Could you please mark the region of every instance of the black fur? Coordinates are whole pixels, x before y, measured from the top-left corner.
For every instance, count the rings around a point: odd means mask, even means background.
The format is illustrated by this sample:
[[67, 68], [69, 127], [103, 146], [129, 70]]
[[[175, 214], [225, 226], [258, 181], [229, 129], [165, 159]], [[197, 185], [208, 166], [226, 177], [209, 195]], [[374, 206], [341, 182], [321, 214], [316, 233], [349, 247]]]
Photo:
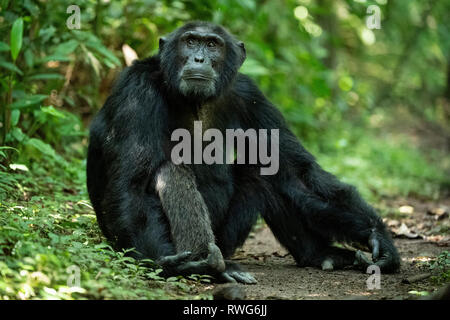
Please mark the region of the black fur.
[[[380, 265], [384, 271], [395, 271], [399, 265], [399, 257], [382, 221], [371, 207], [361, 198], [353, 187], [340, 182], [332, 175], [324, 171], [288, 128], [281, 114], [265, 97], [248, 77], [237, 72], [245, 57], [245, 48], [220, 26], [202, 22], [188, 24], [168, 36], [157, 55], [134, 63], [122, 73], [112, 93], [92, 123], [87, 167], [88, 189], [103, 234], [119, 248], [136, 248], [138, 257], [157, 259], [187, 250], [197, 251], [202, 255], [212, 236], [225, 258], [231, 256], [237, 247], [241, 247], [260, 213], [277, 238], [289, 251], [300, 266], [321, 266], [326, 259], [331, 259], [335, 268], [353, 263], [355, 253], [330, 246], [334, 241], [357, 242], [367, 246], [370, 235], [375, 235], [379, 242], [381, 258], [387, 260]], [[173, 144], [170, 140], [171, 132], [178, 127], [192, 130], [193, 120], [203, 120], [203, 131], [210, 127], [223, 131], [228, 128], [280, 129], [280, 165], [278, 173], [272, 176], [261, 176], [257, 165], [182, 165], [187, 174], [180, 174], [177, 167], [171, 163], [170, 152]], [[226, 39], [226, 61], [219, 71], [220, 77], [217, 94], [205, 100], [181, 95], [178, 89], [177, 73], [181, 63], [177, 58], [178, 37], [184, 32], [200, 26], [211, 30]], [[179, 172], [170, 179], [182, 179], [176, 183], [165, 185], [168, 189], [164, 197], [156, 184], [162, 168], [166, 168], [164, 172]], [[196, 232], [203, 235], [193, 241]], [[195, 231], [195, 221], [200, 221]]]

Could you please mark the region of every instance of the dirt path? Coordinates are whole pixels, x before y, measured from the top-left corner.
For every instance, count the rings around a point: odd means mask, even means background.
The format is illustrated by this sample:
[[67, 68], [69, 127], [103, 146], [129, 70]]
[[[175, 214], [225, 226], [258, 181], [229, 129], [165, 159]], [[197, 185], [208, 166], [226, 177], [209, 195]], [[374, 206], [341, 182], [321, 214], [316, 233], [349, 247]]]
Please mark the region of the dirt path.
[[[430, 274], [430, 270], [422, 263], [438, 256], [444, 250], [450, 251], [450, 238], [448, 234], [449, 217], [447, 212], [443, 217], [436, 215], [443, 212], [438, 208], [445, 208], [448, 212], [448, 201], [437, 203], [429, 203], [407, 200], [394, 200], [387, 204], [389, 208], [394, 208], [385, 220], [393, 232], [396, 244], [402, 258], [402, 264], [400, 272], [396, 274], [381, 274], [381, 289], [368, 291], [366, 281], [370, 275], [353, 270], [339, 270], [328, 272], [313, 268], [296, 268], [293, 258], [278, 243], [269, 229], [265, 226], [256, 231], [246, 242], [242, 249], [235, 254], [234, 259], [240, 263], [257, 278], [258, 284], [245, 286], [248, 299], [411, 299], [417, 297], [409, 291], [426, 291], [430, 292], [440, 287], [430, 277], [410, 284], [401, 283], [404, 279], [423, 274]], [[448, 230], [442, 234], [442, 230]]]

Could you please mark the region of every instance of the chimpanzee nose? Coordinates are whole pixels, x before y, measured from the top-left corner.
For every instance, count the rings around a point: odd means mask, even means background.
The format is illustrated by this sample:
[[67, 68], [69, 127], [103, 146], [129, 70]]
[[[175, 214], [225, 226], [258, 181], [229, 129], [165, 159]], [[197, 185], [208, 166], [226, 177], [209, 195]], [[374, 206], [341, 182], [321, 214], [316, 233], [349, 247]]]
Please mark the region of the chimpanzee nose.
[[199, 63], [203, 63], [204, 61], [204, 57], [200, 56], [195, 56], [194, 59], [195, 62]]

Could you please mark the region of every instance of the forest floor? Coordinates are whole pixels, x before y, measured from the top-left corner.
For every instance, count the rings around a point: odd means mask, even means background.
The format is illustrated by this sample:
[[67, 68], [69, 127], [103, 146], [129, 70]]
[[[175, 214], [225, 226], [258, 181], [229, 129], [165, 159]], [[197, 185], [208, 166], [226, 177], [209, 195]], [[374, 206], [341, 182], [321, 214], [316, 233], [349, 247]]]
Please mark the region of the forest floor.
[[380, 289], [369, 290], [366, 282], [371, 275], [360, 271], [348, 269], [344, 270], [324, 271], [314, 268], [297, 268], [292, 257], [275, 239], [269, 228], [265, 225], [253, 232], [242, 248], [232, 257], [254, 275], [258, 282], [254, 285], [245, 285], [247, 299], [414, 299], [422, 295], [435, 291], [449, 281], [448, 270], [443, 272], [441, 267], [448, 268], [450, 240], [449, 231], [450, 221], [449, 217], [450, 199], [432, 203], [409, 199], [388, 200], [384, 205], [392, 209], [384, 219], [392, 232], [393, 237], [402, 259], [402, 265], [400, 271], [395, 274], [381, 274]]
[[[121, 252], [115, 251], [107, 244], [98, 227], [95, 214], [80, 183], [80, 192], [57, 179], [43, 181], [48, 190], [36, 186], [23, 189], [23, 199], [0, 202], [0, 295], [0, 299], [200, 299], [212, 299], [212, 290], [218, 285], [210, 284], [210, 277], [197, 275], [182, 277], [161, 278], [158, 274], [161, 270], [149, 268]], [[254, 285], [240, 285], [244, 290], [248, 299], [412, 299], [429, 295], [450, 281], [450, 198], [433, 201], [397, 197], [389, 200], [378, 201], [375, 205], [392, 233], [402, 259], [401, 270], [395, 274], [381, 274], [380, 289], [368, 290], [367, 281], [371, 274], [351, 269], [328, 271], [312, 268], [297, 268], [292, 257], [276, 240], [263, 221], [258, 223], [242, 248], [232, 258], [254, 275], [258, 282]]]

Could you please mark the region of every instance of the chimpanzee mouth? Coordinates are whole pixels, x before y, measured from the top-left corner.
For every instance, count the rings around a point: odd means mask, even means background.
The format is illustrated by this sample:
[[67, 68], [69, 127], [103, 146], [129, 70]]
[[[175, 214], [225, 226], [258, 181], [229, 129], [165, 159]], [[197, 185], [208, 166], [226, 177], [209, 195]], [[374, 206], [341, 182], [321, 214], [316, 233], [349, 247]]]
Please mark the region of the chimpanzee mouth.
[[188, 80], [205, 81], [211, 81], [212, 79], [213, 78], [209, 77], [203, 75], [197, 74], [199, 75], [190, 75], [186, 77], [183, 77], [184, 80]]

